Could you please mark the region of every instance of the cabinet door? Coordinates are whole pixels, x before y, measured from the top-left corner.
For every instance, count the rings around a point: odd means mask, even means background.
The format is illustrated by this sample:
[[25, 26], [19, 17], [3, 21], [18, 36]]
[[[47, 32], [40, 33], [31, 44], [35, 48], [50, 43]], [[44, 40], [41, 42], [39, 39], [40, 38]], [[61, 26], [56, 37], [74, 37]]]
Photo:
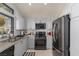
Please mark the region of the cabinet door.
[[25, 24], [23, 19], [19, 19], [19, 21], [17, 18], [16, 23], [16, 30], [21, 30], [25, 29]]
[[79, 26], [78, 28], [79, 24], [79, 18], [76, 18], [71, 20], [71, 23], [70, 28], [71, 26], [70, 31], [70, 55], [73, 56], [79, 56], [79, 46], [78, 48], [79, 42]]
[[23, 40], [23, 45], [22, 43], [23, 47], [24, 52], [28, 49], [27, 46], [27, 37], [24, 37]]
[[21, 56], [22, 56], [27, 49], [28, 49], [27, 46], [27, 37], [22, 38], [22, 41], [21, 41], [15, 45], [15, 51], [14, 55]]
[[27, 48], [26, 46], [27, 50], [29, 47], [29, 37], [26, 37], [27, 41], [26, 39], [26, 44]]
[[29, 48], [34, 48], [34, 39], [31, 35], [28, 39], [28, 44]]
[[17, 56], [22, 56], [24, 52], [23, 51], [23, 44], [22, 46], [23, 42], [23, 41], [18, 42], [20, 43], [15, 44], [15, 50], [14, 55]]
[[[73, 7], [69, 8], [69, 10], [70, 8], [71, 18], [75, 17], [78, 17], [79, 13], [78, 14], [79, 10], [79, 4], [77, 3], [78, 4], [74, 4]], [[73, 19], [72, 18], [72, 20], [73, 20]]]

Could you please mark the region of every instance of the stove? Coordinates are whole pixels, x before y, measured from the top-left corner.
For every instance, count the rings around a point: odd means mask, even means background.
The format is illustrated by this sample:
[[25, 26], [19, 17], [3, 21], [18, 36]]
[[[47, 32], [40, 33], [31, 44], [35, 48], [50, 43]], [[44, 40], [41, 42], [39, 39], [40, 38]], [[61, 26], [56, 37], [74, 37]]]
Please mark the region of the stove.
[[45, 50], [46, 48], [46, 32], [36, 32], [35, 39], [35, 49], [38, 50]]

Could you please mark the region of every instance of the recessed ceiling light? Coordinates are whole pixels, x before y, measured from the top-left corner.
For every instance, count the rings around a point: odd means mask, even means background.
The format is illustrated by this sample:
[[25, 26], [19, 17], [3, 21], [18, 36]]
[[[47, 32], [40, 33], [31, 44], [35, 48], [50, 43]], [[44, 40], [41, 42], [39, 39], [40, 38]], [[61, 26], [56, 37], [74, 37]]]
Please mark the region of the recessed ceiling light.
[[44, 5], [47, 5], [47, 3], [44, 3]]
[[31, 3], [28, 4], [31, 6]]

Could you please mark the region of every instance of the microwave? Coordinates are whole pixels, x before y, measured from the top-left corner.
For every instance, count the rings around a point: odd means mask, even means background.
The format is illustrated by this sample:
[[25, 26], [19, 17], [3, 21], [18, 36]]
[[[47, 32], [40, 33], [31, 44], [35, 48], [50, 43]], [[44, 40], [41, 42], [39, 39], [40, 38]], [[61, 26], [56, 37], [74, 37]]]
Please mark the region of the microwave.
[[46, 23], [36, 23], [35, 26], [36, 29], [46, 29]]

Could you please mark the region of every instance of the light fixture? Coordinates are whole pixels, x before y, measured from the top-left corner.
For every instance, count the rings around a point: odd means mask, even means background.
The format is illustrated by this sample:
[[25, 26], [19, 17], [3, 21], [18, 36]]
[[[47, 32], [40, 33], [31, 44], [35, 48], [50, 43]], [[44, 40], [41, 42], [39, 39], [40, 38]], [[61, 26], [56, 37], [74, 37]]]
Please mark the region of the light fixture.
[[28, 4], [31, 6], [31, 3]]
[[44, 5], [47, 5], [47, 3], [44, 3]]

